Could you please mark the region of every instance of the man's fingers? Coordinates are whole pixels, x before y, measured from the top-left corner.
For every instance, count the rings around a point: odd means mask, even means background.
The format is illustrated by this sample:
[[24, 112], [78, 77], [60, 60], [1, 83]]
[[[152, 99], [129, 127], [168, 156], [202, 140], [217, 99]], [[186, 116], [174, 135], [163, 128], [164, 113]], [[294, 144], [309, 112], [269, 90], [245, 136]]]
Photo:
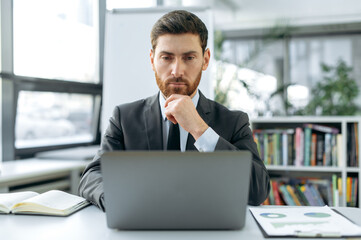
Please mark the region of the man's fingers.
[[169, 114], [165, 116], [168, 117], [166, 118], [174, 124], [177, 124], [177, 122], [173, 115]]
[[174, 99], [178, 99], [184, 95], [176, 94], [172, 94], [171, 96], [166, 99], [165, 103], [165, 107], [167, 107], [170, 102], [176, 100]]
[[174, 98], [175, 97], [171, 98], [173, 95], [172, 96], [168, 98], [165, 104], [165, 114], [168, 120], [175, 124], [177, 123], [177, 121], [173, 115], [174, 113], [172, 107]]

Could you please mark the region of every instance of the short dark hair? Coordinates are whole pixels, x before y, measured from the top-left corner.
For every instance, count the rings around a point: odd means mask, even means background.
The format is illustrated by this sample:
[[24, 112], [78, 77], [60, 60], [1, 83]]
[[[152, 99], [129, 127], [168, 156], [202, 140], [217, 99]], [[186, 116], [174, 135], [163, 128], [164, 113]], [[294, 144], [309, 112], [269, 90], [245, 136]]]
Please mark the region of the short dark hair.
[[190, 33], [195, 34], [200, 36], [200, 42], [203, 53], [205, 52], [207, 45], [208, 31], [204, 23], [194, 14], [190, 12], [183, 10], [176, 10], [168, 13], [162, 16], [154, 25], [151, 32], [151, 42], [153, 50], [155, 50], [157, 43], [158, 37], [165, 34], [177, 34]]

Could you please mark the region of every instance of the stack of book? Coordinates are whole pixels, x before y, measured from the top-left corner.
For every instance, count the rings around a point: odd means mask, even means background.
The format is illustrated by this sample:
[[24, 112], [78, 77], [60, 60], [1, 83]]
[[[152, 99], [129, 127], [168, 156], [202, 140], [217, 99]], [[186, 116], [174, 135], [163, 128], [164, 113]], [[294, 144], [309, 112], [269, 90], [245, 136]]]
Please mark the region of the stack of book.
[[299, 127], [287, 129], [256, 129], [253, 131], [255, 140], [257, 144], [260, 155], [266, 165], [300, 166], [341, 166], [342, 160], [342, 137], [338, 128], [316, 124], [304, 124], [303, 127]]
[[[271, 179], [271, 186], [270, 193], [268, 199], [262, 204], [267, 205], [279, 205], [302, 206], [322, 206], [326, 205], [331, 206], [342, 206], [341, 201], [342, 186], [342, 182], [341, 178], [334, 174], [331, 179], [320, 179], [316, 178], [302, 179], [289, 179], [285, 178]], [[355, 202], [356, 205], [356, 199]]]

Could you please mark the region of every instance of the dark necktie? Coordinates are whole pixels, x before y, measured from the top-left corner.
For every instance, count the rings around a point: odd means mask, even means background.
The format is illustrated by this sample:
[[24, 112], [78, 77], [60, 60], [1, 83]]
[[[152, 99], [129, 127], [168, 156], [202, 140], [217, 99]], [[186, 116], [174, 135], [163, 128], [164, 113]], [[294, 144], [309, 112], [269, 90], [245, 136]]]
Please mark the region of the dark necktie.
[[179, 128], [178, 124], [174, 124], [171, 122], [169, 122], [170, 126], [169, 125], [169, 130], [167, 146], [167, 150], [180, 150], [180, 135]]

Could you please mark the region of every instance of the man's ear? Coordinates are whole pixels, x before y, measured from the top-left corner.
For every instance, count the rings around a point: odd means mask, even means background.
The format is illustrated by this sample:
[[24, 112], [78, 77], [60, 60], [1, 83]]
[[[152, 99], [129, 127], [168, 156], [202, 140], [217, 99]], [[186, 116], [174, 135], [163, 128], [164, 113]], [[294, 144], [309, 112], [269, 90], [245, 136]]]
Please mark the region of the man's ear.
[[209, 48], [207, 48], [204, 53], [203, 58], [203, 63], [202, 70], [205, 71], [208, 67], [210, 59], [210, 52]]
[[153, 49], [151, 49], [150, 52], [150, 58], [151, 64], [153, 71], [155, 71], [154, 62], [154, 56], [155, 58], [154, 54], [155, 56]]

